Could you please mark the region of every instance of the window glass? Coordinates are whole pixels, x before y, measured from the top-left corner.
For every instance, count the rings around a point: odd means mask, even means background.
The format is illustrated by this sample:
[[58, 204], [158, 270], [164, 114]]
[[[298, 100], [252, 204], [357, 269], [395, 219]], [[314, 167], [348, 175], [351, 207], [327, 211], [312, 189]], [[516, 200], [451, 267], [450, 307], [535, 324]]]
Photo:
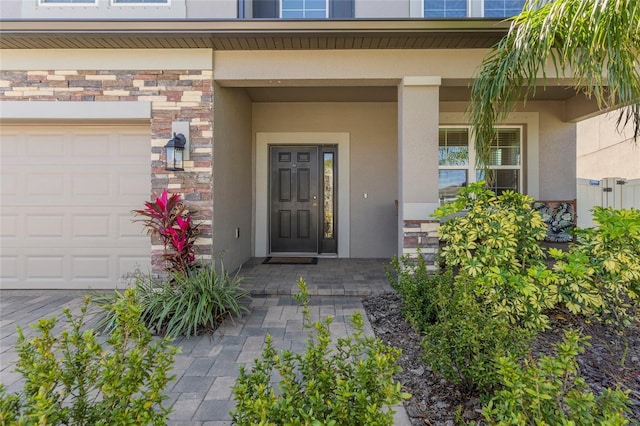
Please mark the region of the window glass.
[[467, 16], [467, 0], [424, 0], [424, 8], [423, 10], [425, 18], [463, 18]]
[[491, 18], [502, 18], [511, 17], [519, 14], [522, 10], [524, 6], [525, 0], [484, 0], [484, 17]]
[[334, 176], [334, 153], [325, 152], [323, 155], [323, 184], [324, 182], [323, 195], [324, 198], [323, 203], [324, 214], [323, 233], [323, 238], [327, 239], [334, 238], [334, 194], [335, 190], [334, 187], [335, 183]]
[[439, 133], [439, 165], [458, 166], [463, 165], [465, 166], [469, 164], [469, 132], [467, 128], [454, 128], [450, 129], [441, 129]]
[[461, 170], [453, 169], [446, 169], [444, 170], [439, 170], [439, 199], [441, 204], [455, 200], [458, 192], [461, 188], [467, 186], [468, 182], [468, 173], [466, 169]]
[[327, 6], [327, 0], [282, 0], [281, 7], [281, 18], [302, 19], [306, 18], [311, 19], [317, 18], [320, 19], [327, 18], [328, 7]]
[[516, 166], [520, 165], [520, 129], [497, 129], [497, 134], [496, 139], [491, 147], [490, 166]]
[[438, 181], [440, 203], [452, 201], [456, 196], [459, 190], [472, 182], [483, 180], [487, 181], [487, 187], [498, 194], [506, 190], [521, 191], [522, 143], [522, 129], [518, 127], [496, 127], [496, 136], [490, 148], [490, 164], [491, 174], [490, 178], [486, 177], [483, 170], [475, 170], [475, 143], [471, 135], [469, 127], [458, 126], [460, 127], [440, 127], [439, 132], [439, 183]]
[[486, 180], [487, 184], [486, 187], [494, 192], [498, 195], [502, 194], [505, 190], [520, 191], [520, 187], [519, 183], [520, 177], [520, 169], [494, 169], [492, 172], [492, 177], [490, 180], [486, 179], [484, 171], [480, 170], [476, 171], [476, 180]]

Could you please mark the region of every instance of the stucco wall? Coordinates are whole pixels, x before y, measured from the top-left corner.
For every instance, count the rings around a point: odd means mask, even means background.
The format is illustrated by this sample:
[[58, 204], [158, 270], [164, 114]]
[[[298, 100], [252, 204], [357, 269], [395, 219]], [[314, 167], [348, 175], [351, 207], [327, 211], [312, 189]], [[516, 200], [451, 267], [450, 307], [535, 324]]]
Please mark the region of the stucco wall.
[[253, 103], [253, 132], [317, 132], [350, 132], [351, 159], [338, 158], [338, 161], [350, 161], [350, 188], [342, 188], [338, 179], [338, 191], [350, 191], [351, 209], [350, 225], [351, 241], [350, 257], [390, 257], [396, 254], [397, 246], [397, 215], [394, 203], [397, 197], [397, 103]]
[[527, 104], [527, 109], [540, 111], [540, 134], [539, 161], [540, 191], [539, 200], [555, 200], [576, 199], [576, 123], [564, 123], [561, 119], [563, 115], [563, 104], [559, 102], [532, 102]]
[[[216, 118], [216, 125], [214, 131], [214, 156], [213, 199], [213, 249], [215, 260], [222, 259], [226, 268], [235, 269], [251, 257], [252, 225], [252, 169], [251, 102], [243, 89], [229, 89], [216, 86], [214, 90], [214, 114]], [[236, 228], [240, 236], [236, 239]]]
[[619, 177], [629, 179], [640, 179], [640, 144], [632, 142], [633, 132], [630, 124], [619, 132], [616, 126], [617, 112], [599, 116], [577, 123], [577, 177], [582, 178], [599, 180], [606, 177]]

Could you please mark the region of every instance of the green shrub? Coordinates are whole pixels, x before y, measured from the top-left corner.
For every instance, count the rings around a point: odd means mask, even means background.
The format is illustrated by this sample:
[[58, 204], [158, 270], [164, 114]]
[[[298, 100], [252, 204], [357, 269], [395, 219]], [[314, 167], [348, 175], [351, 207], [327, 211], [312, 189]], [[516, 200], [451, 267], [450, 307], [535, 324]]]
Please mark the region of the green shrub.
[[129, 424], [144, 425], [164, 425], [170, 410], [163, 406], [165, 385], [173, 378], [168, 376], [177, 349], [169, 345], [168, 340], [153, 340], [149, 332], [140, 321], [141, 309], [138, 305], [133, 290], [126, 290], [122, 298], [115, 302], [112, 308], [116, 317], [115, 328], [104, 344], [100, 343], [95, 332], [84, 327], [88, 302], [87, 298], [79, 316], [73, 317], [68, 309], [63, 310], [69, 326], [56, 337], [52, 331], [56, 325], [56, 318], [40, 320], [35, 327], [40, 332], [38, 336], [28, 340], [19, 327], [17, 347], [19, 356], [16, 369], [25, 380], [22, 392], [10, 395], [0, 385], [0, 424], [100, 425]]
[[558, 260], [554, 267], [559, 298], [572, 313], [593, 314], [607, 322], [619, 327], [628, 325], [633, 319], [638, 317], [638, 303], [640, 299], [640, 237], [640, 210], [633, 209], [623, 210], [595, 207], [593, 214], [598, 227], [579, 231], [578, 242], [570, 247], [569, 252], [565, 253], [558, 250], [550, 251], [551, 255]]
[[461, 189], [456, 200], [440, 207], [434, 212], [434, 217], [443, 220], [439, 229], [440, 239], [446, 243], [440, 253], [440, 257], [448, 267], [458, 267], [473, 277], [481, 276], [492, 267], [513, 273], [524, 272], [529, 266], [544, 265], [545, 255], [539, 244], [545, 237], [547, 229], [541, 216], [531, 206], [533, 198], [511, 191], [504, 191], [499, 197], [484, 187], [485, 183], [481, 181]]
[[564, 341], [555, 346], [556, 356], [543, 356], [538, 361], [531, 359], [522, 363], [513, 355], [500, 358], [498, 372], [502, 389], [496, 393], [483, 410], [485, 418], [490, 424], [503, 425], [596, 425], [625, 425], [629, 423], [624, 414], [628, 409], [627, 405], [628, 397], [623, 391], [605, 389], [602, 395], [596, 397], [582, 378], [578, 376], [578, 365], [575, 357], [584, 351], [583, 346], [588, 338], [580, 337], [576, 331], [566, 331]]
[[[220, 271], [208, 266], [190, 270], [186, 273], [175, 271], [171, 273], [166, 282], [158, 285], [149, 276], [137, 275], [135, 282], [136, 293], [143, 310], [142, 317], [149, 329], [156, 333], [171, 337], [182, 335], [188, 336], [214, 331], [225, 318], [241, 315], [248, 310], [242, 301], [249, 295], [240, 285], [242, 279], [237, 275], [231, 276], [222, 264]], [[121, 294], [117, 290], [112, 294], [93, 297], [96, 303], [105, 308], [98, 318], [97, 328], [107, 331], [112, 329], [114, 316], [110, 300], [122, 298]]]
[[437, 209], [434, 215], [444, 221], [439, 228], [440, 239], [446, 242], [440, 254], [447, 267], [457, 269], [455, 280], [462, 280], [472, 293], [491, 315], [518, 326], [539, 330], [548, 327], [548, 319], [543, 311], [553, 307], [558, 298], [550, 284], [549, 272], [546, 266], [545, 255], [540, 245], [546, 234], [546, 227], [540, 215], [531, 206], [533, 198], [507, 190], [498, 196], [484, 187], [484, 182], [479, 182], [462, 189], [456, 200]]
[[453, 286], [453, 276], [451, 271], [432, 273], [428, 271], [425, 259], [419, 255], [417, 259], [413, 259], [408, 256], [404, 256], [400, 258], [393, 258], [390, 263], [391, 267], [386, 267], [386, 275], [393, 289], [395, 289], [402, 298], [402, 308], [405, 319], [417, 330], [422, 331], [437, 320], [437, 296], [440, 286]]
[[[298, 284], [300, 292], [296, 297], [303, 305], [304, 326], [310, 331], [305, 353], [298, 354], [286, 349], [279, 353], [274, 348], [271, 337], [267, 335], [261, 356], [249, 372], [243, 366], [232, 392], [237, 404], [232, 416], [234, 424], [243, 425], [301, 424], [310, 425], [393, 425], [392, 406], [409, 396], [401, 392], [400, 383], [393, 382], [393, 376], [400, 368], [397, 363], [400, 353], [399, 349], [387, 347], [381, 340], [363, 335], [363, 318], [358, 312], [350, 319], [355, 329], [354, 336], [339, 338], [333, 343], [330, 333], [331, 317], [311, 324], [310, 320], [309, 299], [305, 282], [301, 278]], [[277, 380], [277, 385], [271, 380]]]
[[446, 379], [461, 386], [465, 391], [487, 391], [492, 389], [497, 381], [495, 359], [510, 353], [524, 355], [533, 336], [533, 332], [497, 317], [475, 298], [469, 287], [474, 285], [468, 278], [466, 282], [458, 280], [453, 286], [439, 286], [437, 293], [437, 313], [438, 321], [424, 329], [422, 344], [425, 362], [432, 370], [440, 372]]

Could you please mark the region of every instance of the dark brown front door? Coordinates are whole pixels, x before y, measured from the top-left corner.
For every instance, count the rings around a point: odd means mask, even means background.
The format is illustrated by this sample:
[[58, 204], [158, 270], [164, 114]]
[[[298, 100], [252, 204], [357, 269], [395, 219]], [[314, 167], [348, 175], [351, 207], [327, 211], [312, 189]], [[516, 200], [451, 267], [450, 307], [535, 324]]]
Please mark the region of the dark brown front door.
[[318, 253], [318, 246], [319, 186], [318, 175], [319, 163], [317, 146], [272, 146], [270, 150], [270, 249], [271, 253]]

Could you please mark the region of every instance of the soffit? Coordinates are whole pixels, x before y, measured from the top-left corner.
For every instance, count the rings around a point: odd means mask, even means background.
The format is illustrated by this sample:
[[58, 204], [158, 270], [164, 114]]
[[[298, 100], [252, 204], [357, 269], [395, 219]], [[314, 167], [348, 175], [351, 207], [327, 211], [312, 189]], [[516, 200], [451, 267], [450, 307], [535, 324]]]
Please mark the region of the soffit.
[[466, 19], [449, 21], [409, 20], [290, 21], [286, 20], [172, 21], [0, 21], [0, 48], [7, 49], [119, 48], [210, 48], [218, 50], [289, 50], [312, 49], [452, 49], [487, 48], [497, 43], [506, 32], [508, 24], [504, 22], [479, 19]]

